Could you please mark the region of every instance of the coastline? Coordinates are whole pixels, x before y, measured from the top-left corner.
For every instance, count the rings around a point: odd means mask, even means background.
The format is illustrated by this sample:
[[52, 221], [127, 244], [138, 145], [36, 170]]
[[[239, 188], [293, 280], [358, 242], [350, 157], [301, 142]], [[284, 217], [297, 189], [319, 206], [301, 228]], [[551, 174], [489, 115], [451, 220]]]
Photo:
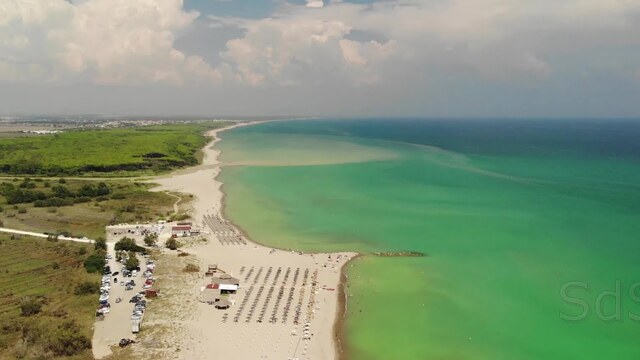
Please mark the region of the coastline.
[[[212, 139], [203, 148], [203, 159], [200, 165], [177, 172], [170, 177], [148, 180], [160, 184], [152, 191], [176, 191], [193, 194], [192, 209], [192, 217], [196, 223], [205, 215], [218, 217], [235, 228], [248, 243], [247, 247], [261, 249], [269, 254], [276, 253], [283, 257], [288, 256], [290, 261], [299, 261], [300, 266], [316, 266], [320, 271], [320, 279], [318, 283], [327, 283], [315, 292], [319, 296], [318, 310], [320, 320], [313, 323], [319, 323], [318, 335], [309, 341], [309, 359], [344, 359], [346, 355], [344, 349], [344, 321], [347, 303], [345, 265], [360, 254], [351, 252], [331, 253], [318, 253], [296, 252], [288, 249], [266, 246], [250, 238], [245, 230], [230, 221], [225, 212], [226, 206], [224, 184], [219, 180], [222, 164], [219, 158], [222, 151], [214, 147], [221, 139], [220, 134], [224, 131], [243, 126], [249, 126], [260, 122], [246, 122], [208, 131], [206, 135]], [[189, 248], [189, 252], [198, 257], [198, 262], [202, 264], [205, 258], [210, 258], [212, 251], [207, 251], [208, 244]], [[201, 181], [208, 177], [213, 181], [214, 187], [209, 182], [204, 186], [197, 186], [196, 176]], [[322, 349], [330, 345], [333, 349], [332, 354], [326, 354]], [[325, 256], [329, 259], [322, 269], [320, 258]], [[184, 356], [200, 354], [195, 350], [191, 352], [182, 352]], [[205, 336], [196, 343], [206, 343], [210, 340]], [[239, 262], [243, 255], [234, 254], [233, 258]], [[190, 181], [177, 181], [181, 177], [191, 177]], [[192, 345], [197, 342], [192, 339], [182, 339]], [[195, 325], [196, 319], [190, 326], [202, 328], [203, 324]], [[322, 314], [325, 307], [332, 312]], [[208, 241], [215, 244], [215, 236]], [[194, 334], [189, 334], [189, 338], [195, 338]], [[282, 344], [271, 344], [277, 348]], [[286, 261], [279, 265], [291, 263]], [[217, 254], [222, 249], [216, 249]], [[295, 351], [298, 351], [299, 341]], [[207, 333], [206, 329], [200, 333]]]

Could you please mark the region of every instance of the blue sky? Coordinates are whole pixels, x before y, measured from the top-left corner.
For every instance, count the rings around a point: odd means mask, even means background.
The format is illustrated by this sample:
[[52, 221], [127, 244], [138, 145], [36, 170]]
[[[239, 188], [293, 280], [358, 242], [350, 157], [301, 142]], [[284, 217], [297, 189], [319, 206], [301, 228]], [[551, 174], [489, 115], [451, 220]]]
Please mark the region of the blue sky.
[[5, 0], [0, 3], [0, 107], [4, 113], [66, 113], [252, 115], [480, 117], [640, 117], [640, 4], [632, 1], [574, 0], [189, 0], [41, 0], [35, 1]]

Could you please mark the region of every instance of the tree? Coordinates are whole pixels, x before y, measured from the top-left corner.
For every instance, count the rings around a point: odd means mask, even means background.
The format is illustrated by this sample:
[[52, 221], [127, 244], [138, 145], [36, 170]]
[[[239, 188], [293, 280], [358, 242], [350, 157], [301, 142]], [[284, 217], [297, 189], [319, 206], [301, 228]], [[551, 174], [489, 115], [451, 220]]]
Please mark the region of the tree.
[[158, 235], [156, 234], [149, 234], [145, 236], [144, 241], [145, 245], [150, 246], [155, 246], [158, 240]]
[[135, 252], [131, 251], [130, 251], [128, 255], [128, 259], [126, 260], [125, 265], [126, 269], [130, 271], [135, 269], [139, 267], [139, 261], [137, 257]]
[[97, 250], [102, 250], [106, 251], [107, 249], [107, 245], [106, 240], [102, 237], [98, 237], [95, 243], [94, 244], [94, 249]]
[[103, 270], [105, 263], [104, 257], [105, 253], [101, 251], [97, 251], [90, 255], [84, 262], [84, 266], [87, 272], [92, 273], [100, 272]]
[[137, 245], [134, 239], [126, 237], [122, 237], [115, 245], [115, 249], [116, 251], [121, 250], [139, 252], [143, 252], [146, 250], [142, 247]]
[[178, 243], [176, 239], [174, 238], [170, 238], [165, 242], [165, 246], [171, 250], [176, 250], [178, 247]]

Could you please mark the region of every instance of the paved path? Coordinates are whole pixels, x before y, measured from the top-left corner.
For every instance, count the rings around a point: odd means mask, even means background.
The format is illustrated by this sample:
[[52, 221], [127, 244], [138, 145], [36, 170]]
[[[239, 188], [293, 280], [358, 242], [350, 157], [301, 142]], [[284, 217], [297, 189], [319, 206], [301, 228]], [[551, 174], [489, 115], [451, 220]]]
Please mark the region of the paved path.
[[[48, 238], [49, 236], [48, 234], [32, 232], [20, 230], [6, 228], [0, 227], [0, 232], [8, 233], [12, 234], [30, 236], [44, 238]], [[84, 239], [62, 236], [58, 236], [58, 240], [72, 241], [77, 242], [94, 244], [95, 240], [89, 239]]]

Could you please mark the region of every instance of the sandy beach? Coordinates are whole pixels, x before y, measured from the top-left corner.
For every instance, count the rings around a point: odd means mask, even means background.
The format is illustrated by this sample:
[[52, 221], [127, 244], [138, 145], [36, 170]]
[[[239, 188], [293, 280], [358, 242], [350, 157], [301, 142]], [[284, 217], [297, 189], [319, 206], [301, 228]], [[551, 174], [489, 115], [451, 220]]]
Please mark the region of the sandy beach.
[[[223, 194], [220, 182], [216, 180], [222, 165], [218, 159], [219, 151], [214, 147], [221, 131], [252, 123], [242, 123], [211, 131], [207, 135], [213, 139], [204, 149], [203, 163], [193, 168], [180, 171], [169, 176], [149, 180], [160, 185], [153, 191], [169, 191], [193, 195], [191, 214], [193, 224], [204, 231], [197, 237], [183, 241], [183, 256], [164, 248], [157, 259], [158, 271], [154, 273], [161, 296], [150, 303], [142, 330], [137, 336], [139, 343], [132, 347], [134, 354], [166, 359], [320, 359], [336, 359], [338, 354], [335, 336], [335, 326], [339, 310], [341, 268], [357, 253], [336, 253], [306, 254], [266, 247], [251, 241], [236, 227], [223, 217]], [[211, 280], [203, 274], [210, 264], [217, 264], [219, 274], [227, 274], [239, 280], [241, 288], [229, 298], [232, 304], [229, 309], [221, 310], [201, 301], [201, 291]], [[189, 273], [181, 271], [186, 264], [197, 264], [201, 272]]]

